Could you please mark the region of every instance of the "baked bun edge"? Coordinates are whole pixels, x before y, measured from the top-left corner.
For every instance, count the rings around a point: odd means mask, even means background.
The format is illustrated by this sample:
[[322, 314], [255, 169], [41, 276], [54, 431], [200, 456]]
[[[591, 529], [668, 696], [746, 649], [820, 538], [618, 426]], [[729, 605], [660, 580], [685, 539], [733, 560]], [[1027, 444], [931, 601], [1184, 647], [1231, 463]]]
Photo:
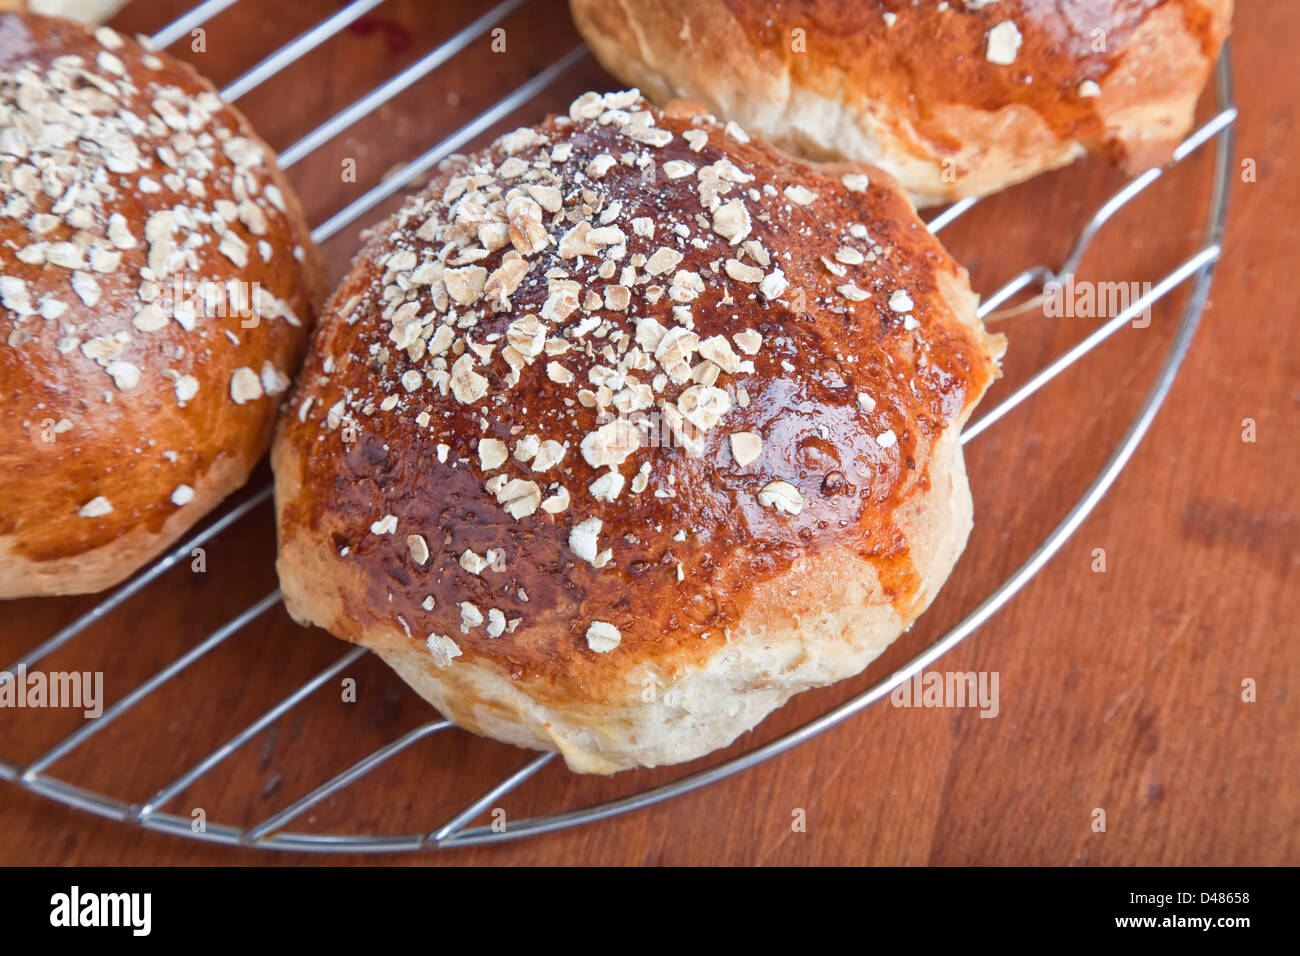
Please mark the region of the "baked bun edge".
[[[799, 691], [856, 674], [928, 606], [965, 544], [972, 508], [957, 435], [996, 371], [1003, 341], [982, 330], [965, 272], [926, 230], [891, 176], [860, 164], [821, 166], [799, 161], [679, 107], [663, 114], [625, 93], [576, 100], [570, 116], [509, 134], [488, 151], [452, 166], [373, 232], [323, 313], [300, 382], [273, 442], [281, 587], [292, 617], [373, 649], [446, 716], [466, 729], [528, 747], [559, 751], [573, 770], [599, 773], [689, 760], [724, 746]], [[616, 370], [648, 383], [661, 373], [629, 344], [638, 331], [663, 332], [687, 323], [729, 373], [699, 362], [653, 394], [663, 412], [703, 379], [733, 396], [729, 411], [698, 436], [698, 452], [643, 444], [617, 462], [594, 464], [587, 442], [600, 426], [595, 385]], [[513, 241], [481, 255], [508, 197], [535, 188], [541, 201], [567, 199], [546, 216], [544, 243], [520, 217], [501, 215], [530, 255], [519, 260]], [[480, 264], [489, 277], [510, 260], [527, 264], [501, 312], [456, 278], [457, 303], [445, 301], [448, 274]], [[554, 513], [526, 500], [517, 517], [503, 512], [506, 480], [537, 484], [537, 499], [567, 498]], [[568, 446], [559, 463], [538, 472], [517, 452], [530, 435]], [[599, 222], [623, 237], [603, 252], [585, 246], [586, 226]], [[484, 377], [483, 390], [462, 395], [443, 373], [463, 367]], [[797, 492], [794, 514], [766, 498], [775, 483]], [[762, 435], [757, 457], [740, 462], [734, 437]], [[747, 206], [746, 234], [720, 209], [730, 201]], [[574, 531], [596, 518], [597, 542], [575, 543]], [[717, 340], [753, 346], [746, 367]], [[584, 286], [557, 317], [569, 281]], [[786, 289], [757, 280], [782, 271]], [[513, 325], [541, 316], [541, 329]], [[500, 444], [486, 456], [479, 440]]]

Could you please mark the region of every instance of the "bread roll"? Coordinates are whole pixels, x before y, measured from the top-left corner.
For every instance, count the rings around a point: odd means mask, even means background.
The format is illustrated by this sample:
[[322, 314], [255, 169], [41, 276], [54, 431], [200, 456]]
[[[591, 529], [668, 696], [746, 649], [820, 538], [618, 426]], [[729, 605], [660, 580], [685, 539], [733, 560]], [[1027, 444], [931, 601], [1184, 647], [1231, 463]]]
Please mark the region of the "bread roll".
[[893, 174], [922, 206], [987, 194], [1067, 163], [1093, 149], [1140, 169], [1166, 160], [1191, 126], [1195, 104], [1230, 25], [1231, 0], [965, 0], [909, 2], [894, 0], [631, 0], [570, 0], [578, 27], [606, 69], [660, 103], [685, 95], [702, 101], [721, 117], [812, 159], [853, 159], [874, 162]]
[[104, 29], [26, 14], [0, 14], [0, 470], [6, 485], [0, 504], [0, 597], [91, 592], [116, 584], [162, 550], [245, 480], [268, 444], [277, 409], [301, 360], [323, 276], [297, 201], [277, 170], [272, 152], [189, 66]]
[[926, 230], [891, 177], [867, 166], [814, 167], [687, 110], [662, 115], [634, 92], [583, 95], [566, 116], [511, 133], [478, 156], [452, 165], [371, 234], [325, 311], [273, 446], [282, 590], [292, 616], [374, 649], [447, 717], [472, 732], [563, 755], [572, 770], [597, 773], [690, 760], [729, 743], [796, 692], [856, 674], [927, 607], [961, 551], [971, 525], [971, 504], [957, 434], [994, 375], [1003, 344], [980, 326], [965, 272]]

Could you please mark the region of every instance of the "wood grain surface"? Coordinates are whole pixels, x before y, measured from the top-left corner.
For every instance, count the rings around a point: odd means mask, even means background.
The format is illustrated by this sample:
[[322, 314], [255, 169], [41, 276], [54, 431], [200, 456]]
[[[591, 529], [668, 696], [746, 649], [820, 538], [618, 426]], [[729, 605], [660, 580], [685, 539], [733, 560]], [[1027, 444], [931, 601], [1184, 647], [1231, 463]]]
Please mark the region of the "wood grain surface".
[[[1299, 72], [1290, 68], [1300, 4], [1239, 0], [1232, 46], [1240, 110], [1237, 165], [1224, 254], [1201, 328], [1171, 394], [1131, 464], [1082, 529], [1012, 603], [937, 666], [939, 670], [998, 672], [999, 714], [986, 720], [974, 709], [901, 709], [883, 702], [787, 754], [707, 789], [596, 825], [503, 845], [390, 856], [311, 856], [218, 846], [142, 830], [59, 805], [11, 784], [0, 784], [0, 862], [74, 864], [393, 863], [414, 864], [1300, 864], [1300, 547], [1300, 340], [1294, 287], [1300, 265]], [[1156, 306], [1149, 328], [1127, 328], [967, 447], [977, 524], [965, 555], [931, 611], [861, 678], [801, 696], [726, 752], [734, 755], [798, 726], [890, 672], [951, 627], [1028, 557], [1100, 469], [1150, 385], [1184, 301], [1180, 293]], [[54, 776], [130, 801], [146, 799], [347, 649], [324, 633], [297, 628], [278, 607], [219, 646], [52, 766]], [[431, 148], [579, 42], [561, 0], [531, 0], [502, 20], [507, 50], [495, 53], [487, 36], [291, 170], [313, 223], [324, 220], [411, 157]], [[186, 818], [200, 807], [210, 823], [257, 824], [373, 750], [433, 718], [429, 708], [369, 656], [341, 674], [357, 681], [358, 701], [345, 702], [336, 678], [165, 807]], [[103, 671], [109, 704], [274, 589], [272, 511], [264, 505], [207, 546], [205, 574], [178, 567], [40, 664], [43, 669]], [[270, 143], [282, 148], [482, 14], [487, 2], [391, 0], [239, 102]], [[423, 739], [289, 826], [307, 832], [408, 833], [432, 830], [532, 755], [452, 730]], [[1104, 163], [1090, 160], [984, 201], [942, 236], [986, 293], [1032, 262], [1059, 264], [1073, 234], [1123, 177]], [[1211, 169], [1208, 150], [1171, 172], [1106, 227], [1079, 278], [1134, 281], [1158, 279], [1197, 248]], [[205, 51], [172, 48], [224, 84], [343, 4], [326, 0], [243, 0], [206, 26]], [[499, 802], [508, 820], [589, 804], [678, 778], [701, 764], [594, 779], [570, 775], [557, 760]], [[1098, 324], [1029, 311], [999, 323], [1010, 339], [1005, 376], [986, 400], [987, 408]], [[0, 631], [1, 667], [97, 602], [90, 598], [9, 602]], [[0, 711], [0, 757], [21, 765], [85, 723], [73, 711]], [[534, 121], [586, 89], [616, 84], [589, 57], [493, 130]], [[152, 32], [189, 7], [190, 0], [136, 0], [115, 21], [125, 30]], [[325, 246], [336, 275], [355, 249], [356, 229], [346, 229]], [[356, 160], [357, 183], [340, 182], [346, 159]], [[1095, 809], [1105, 810], [1106, 832], [1093, 831]], [[1243, 701], [1244, 679], [1257, 686], [1255, 701]]]

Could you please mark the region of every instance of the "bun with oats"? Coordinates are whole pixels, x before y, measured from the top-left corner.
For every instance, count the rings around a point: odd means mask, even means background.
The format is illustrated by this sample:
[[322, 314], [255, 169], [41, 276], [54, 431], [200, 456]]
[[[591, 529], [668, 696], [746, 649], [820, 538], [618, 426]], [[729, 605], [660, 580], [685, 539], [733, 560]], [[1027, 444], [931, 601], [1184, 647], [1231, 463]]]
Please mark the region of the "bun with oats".
[[1192, 124], [1195, 104], [1229, 28], [1232, 0], [1097, 0], [1085, 4], [1063, 0], [921, 0], [790, 0], [777, 4], [748, 0], [570, 0], [577, 26], [607, 69], [660, 104], [681, 96], [699, 99], [721, 117], [798, 154], [814, 158], [873, 161], [894, 175], [922, 206], [987, 194], [1072, 161], [1088, 150], [1103, 152], [1135, 169], [1166, 161]]
[[242, 485], [269, 442], [278, 405], [301, 358], [323, 276], [297, 201], [278, 172], [272, 152], [189, 66], [106, 29], [33, 15], [0, 13], [0, 470], [6, 485], [0, 508], [0, 598], [90, 592], [116, 584], [166, 547], [229, 493]]
[[696, 111], [658, 112], [633, 91], [580, 97], [566, 116], [508, 134], [487, 151], [452, 165], [371, 234], [315, 331], [305, 371], [273, 443], [282, 591], [292, 616], [373, 649], [447, 717], [472, 732], [563, 755], [572, 770], [597, 773], [690, 760], [729, 743], [797, 692], [857, 674], [925, 609], [953, 566], [971, 527], [971, 505], [957, 432], [996, 373], [1003, 342], [981, 328], [965, 272], [928, 233], [891, 177], [867, 166], [816, 167], [735, 135]]

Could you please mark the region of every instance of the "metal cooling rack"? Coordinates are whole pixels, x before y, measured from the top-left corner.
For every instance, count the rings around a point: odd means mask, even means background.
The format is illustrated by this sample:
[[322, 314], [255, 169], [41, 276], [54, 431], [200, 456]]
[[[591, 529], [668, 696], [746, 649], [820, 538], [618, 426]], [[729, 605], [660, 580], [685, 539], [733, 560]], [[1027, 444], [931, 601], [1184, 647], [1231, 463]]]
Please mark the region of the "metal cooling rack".
[[[280, 592], [273, 591], [208, 636], [27, 766], [0, 761], [0, 778], [70, 806], [146, 828], [219, 843], [272, 849], [366, 852], [403, 851], [498, 842], [593, 822], [652, 805], [739, 773], [788, 750], [855, 715], [939, 659], [990, 619], [1052, 558], [1105, 495], [1138, 446], [1171, 387], [1201, 317], [1221, 249], [1236, 116], [1229, 53], [1226, 43], [1215, 71], [1216, 114], [1176, 149], [1174, 165], [1214, 140], [1216, 147], [1211, 195], [1200, 248], [1141, 297], [1046, 366], [963, 432], [963, 444], [977, 437], [1171, 291], [1189, 281], [1191, 289], [1180, 320], [1149, 392], [1098, 475], [1032, 555], [955, 627], [894, 673], [803, 726], [716, 766], [621, 799], [511, 823], [505, 831], [468, 825], [553, 760], [552, 752], [536, 756], [432, 832], [375, 835], [286, 832], [283, 828], [331, 795], [365, 777], [372, 770], [421, 739], [454, 727], [447, 720], [432, 720], [381, 747], [277, 813], [248, 829], [208, 822], [206, 832], [193, 833], [190, 818], [162, 812], [165, 805], [367, 652], [354, 647], [302, 685], [297, 687], [210, 754], [143, 802], [130, 804], [53, 776], [46, 769], [124, 714], [131, 707], [280, 602]], [[423, 173], [528, 102], [589, 53], [580, 45], [316, 228], [312, 238], [321, 243], [416, 180]], [[289, 167], [434, 70], [528, 1], [504, 0], [420, 59], [280, 153], [280, 166]], [[202, 546], [271, 498], [268, 486], [234, 506], [5, 670], [31, 666], [78, 636]], [[1118, 211], [1165, 173], [1156, 167], [1131, 180], [1091, 215], [1059, 269], [1040, 264], [1025, 269], [981, 302], [981, 319], [1024, 290], [1074, 273], [1094, 237]], [[357, 0], [272, 54], [221, 92], [227, 100], [237, 100], [381, 4], [384, 0]], [[156, 47], [167, 47], [239, 0], [208, 0], [152, 36]], [[937, 233], [977, 204], [967, 199], [947, 208], [928, 224]]]

